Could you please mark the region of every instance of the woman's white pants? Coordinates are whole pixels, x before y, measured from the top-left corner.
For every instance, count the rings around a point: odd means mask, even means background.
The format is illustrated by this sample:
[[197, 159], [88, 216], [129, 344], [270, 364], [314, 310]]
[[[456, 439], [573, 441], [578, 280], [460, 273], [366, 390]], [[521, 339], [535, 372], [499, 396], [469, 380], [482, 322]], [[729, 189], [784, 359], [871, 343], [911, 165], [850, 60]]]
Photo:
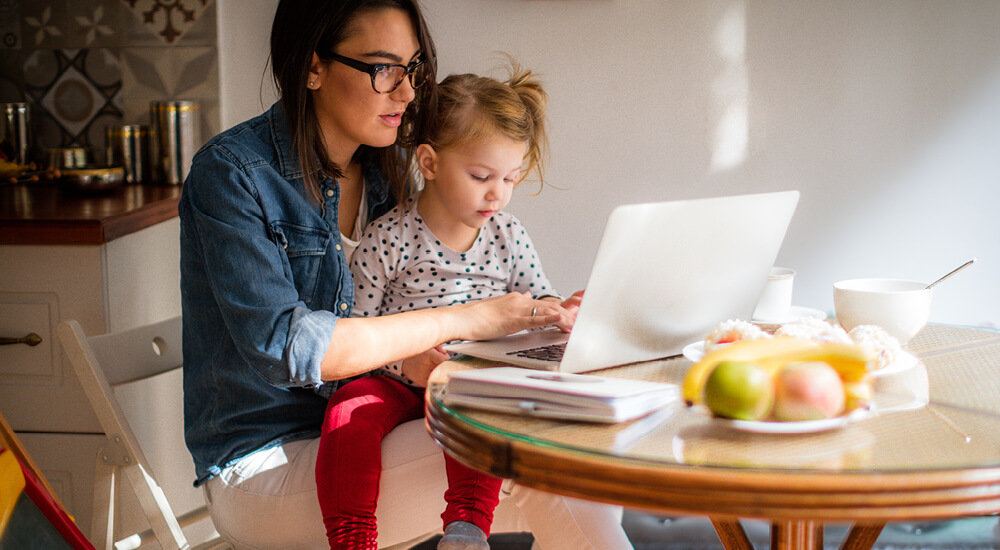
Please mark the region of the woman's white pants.
[[[249, 455], [204, 484], [206, 500], [215, 525], [221, 535], [238, 549], [324, 550], [329, 548], [318, 504], [314, 472], [319, 439], [293, 442]], [[442, 450], [426, 432], [422, 418], [398, 426], [383, 440], [383, 468], [377, 510], [380, 549], [442, 531], [440, 513], [446, 508], [443, 496], [447, 486]], [[622, 507], [555, 495], [527, 488], [508, 482], [497, 509], [492, 532], [531, 531], [540, 550], [627, 550], [632, 548], [621, 526]]]

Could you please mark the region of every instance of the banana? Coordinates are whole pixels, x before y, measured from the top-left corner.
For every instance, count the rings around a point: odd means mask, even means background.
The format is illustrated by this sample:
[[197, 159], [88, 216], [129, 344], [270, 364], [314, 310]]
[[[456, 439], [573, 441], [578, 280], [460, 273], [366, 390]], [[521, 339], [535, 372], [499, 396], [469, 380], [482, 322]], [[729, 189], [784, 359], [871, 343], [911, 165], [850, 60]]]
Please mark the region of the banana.
[[875, 354], [867, 348], [851, 344], [823, 343], [805, 339], [788, 337], [738, 341], [710, 351], [700, 360], [689, 368], [682, 383], [682, 395], [688, 405], [699, 404], [702, 400], [703, 387], [710, 373], [722, 361], [737, 361], [752, 362], [766, 369], [772, 376], [783, 366], [789, 363], [799, 361], [822, 361], [831, 365], [845, 381], [861, 380], [867, 374], [868, 364], [876, 359]]
[[816, 357], [805, 359], [826, 362], [836, 370], [844, 382], [855, 382], [862, 381], [867, 376], [869, 369], [878, 358], [877, 352], [867, 347], [854, 344], [834, 343], [824, 343], [820, 345], [824, 353]]

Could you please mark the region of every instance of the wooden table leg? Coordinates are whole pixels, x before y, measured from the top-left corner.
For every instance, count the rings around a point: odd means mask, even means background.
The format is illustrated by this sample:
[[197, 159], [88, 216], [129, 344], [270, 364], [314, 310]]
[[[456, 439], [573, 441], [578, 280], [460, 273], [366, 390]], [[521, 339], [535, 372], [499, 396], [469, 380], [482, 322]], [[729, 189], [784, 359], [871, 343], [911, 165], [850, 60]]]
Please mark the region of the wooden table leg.
[[715, 518], [710, 518], [723, 545], [726, 550], [755, 550], [749, 539], [739, 520]]
[[871, 550], [885, 525], [885, 522], [867, 523], [856, 522], [852, 526], [839, 549], [842, 550]]
[[823, 550], [823, 523], [816, 521], [801, 520], [797, 521], [778, 521], [772, 522], [771, 533], [771, 550]]

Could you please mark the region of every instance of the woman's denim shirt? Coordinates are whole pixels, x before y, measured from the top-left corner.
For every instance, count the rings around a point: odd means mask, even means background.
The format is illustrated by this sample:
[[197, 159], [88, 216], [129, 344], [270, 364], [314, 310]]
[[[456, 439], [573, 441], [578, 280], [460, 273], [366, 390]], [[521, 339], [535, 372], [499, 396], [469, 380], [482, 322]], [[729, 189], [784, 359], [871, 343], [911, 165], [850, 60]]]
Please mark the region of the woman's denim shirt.
[[[226, 466], [257, 450], [294, 440], [318, 436], [326, 404], [337, 382], [322, 383], [320, 366], [338, 318], [351, 315], [354, 286], [341, 246], [337, 219], [339, 187], [328, 177], [321, 182], [322, 208], [307, 195], [281, 103], [276, 103], [265, 113], [216, 136], [197, 152], [180, 199], [185, 439], [196, 465], [196, 486], [219, 473]], [[361, 150], [370, 220], [376, 218], [394, 206], [384, 176], [365, 149]]]

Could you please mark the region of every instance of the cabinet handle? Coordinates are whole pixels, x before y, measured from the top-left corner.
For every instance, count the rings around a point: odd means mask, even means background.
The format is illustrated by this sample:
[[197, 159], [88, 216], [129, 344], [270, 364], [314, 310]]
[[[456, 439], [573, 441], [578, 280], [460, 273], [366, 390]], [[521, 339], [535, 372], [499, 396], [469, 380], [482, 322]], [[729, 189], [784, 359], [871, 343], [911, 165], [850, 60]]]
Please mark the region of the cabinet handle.
[[36, 346], [42, 342], [42, 338], [35, 333], [31, 333], [21, 338], [12, 338], [0, 337], [0, 345], [25, 344], [29, 346]]

